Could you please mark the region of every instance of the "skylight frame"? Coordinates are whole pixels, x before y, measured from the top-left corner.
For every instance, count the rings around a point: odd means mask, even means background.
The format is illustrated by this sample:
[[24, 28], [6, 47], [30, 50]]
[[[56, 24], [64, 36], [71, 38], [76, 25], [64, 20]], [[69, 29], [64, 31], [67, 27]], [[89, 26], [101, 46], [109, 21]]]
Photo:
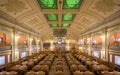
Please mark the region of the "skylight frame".
[[[57, 24], [50, 24], [50, 27], [55, 28], [59, 27], [59, 25]], [[55, 25], [56, 25], [56, 26], [55, 27]]]
[[70, 24], [68, 23], [64, 23], [61, 25], [63, 28], [67, 28], [70, 27]]
[[[42, 9], [57, 9], [58, 8], [57, 5], [57, 0], [37, 0], [39, 4]], [[49, 1], [54, 2], [52, 4], [44, 3], [42, 2], [44, 1], [48, 1], [51, 2]]]
[[[83, 0], [64, 0], [63, 3], [63, 9], [78, 9], [81, 5]], [[74, 3], [76, 1], [77, 1], [79, 2], [75, 4], [71, 4]], [[69, 2], [71, 1], [71, 3], [68, 3]]]
[[[46, 17], [48, 21], [58, 21], [58, 14], [45, 14]], [[54, 19], [55, 16], [56, 19]]]
[[76, 14], [72, 14], [68, 13], [69, 14], [62, 14], [62, 21], [72, 21], [74, 19], [75, 15]]

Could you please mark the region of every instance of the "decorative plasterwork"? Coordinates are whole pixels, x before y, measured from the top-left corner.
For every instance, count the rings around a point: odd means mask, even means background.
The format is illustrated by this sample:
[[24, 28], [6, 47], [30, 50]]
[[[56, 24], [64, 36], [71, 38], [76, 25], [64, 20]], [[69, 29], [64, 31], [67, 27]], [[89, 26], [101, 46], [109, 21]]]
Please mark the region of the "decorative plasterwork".
[[[73, 10], [63, 9], [62, 11], [63, 13], [60, 12], [60, 10], [64, 7], [59, 7], [58, 6], [59, 10], [55, 9], [44, 10], [40, 8], [40, 7], [37, 0], [0, 0], [0, 12], [5, 13], [5, 14], [1, 15], [7, 17], [6, 15], [8, 15], [12, 18], [7, 18], [11, 20], [8, 21], [15, 21], [15, 22], [14, 26], [16, 24], [20, 25], [24, 27], [31, 28], [30, 31], [34, 30], [40, 34], [42, 38], [42, 35], [44, 39], [47, 38], [51, 37], [53, 33], [52, 34], [52, 29], [49, 24], [52, 24], [57, 22], [53, 22], [51, 23], [48, 21], [47, 20], [44, 14], [61, 14], [61, 18], [59, 19], [62, 19], [62, 14], [66, 14], [68, 13], [72, 14], [76, 14], [73, 20], [74, 21], [63, 21], [63, 22], [58, 19], [59, 22], [58, 23], [61, 23], [61, 28], [63, 23], [69, 23], [70, 25], [71, 26], [66, 29], [68, 30], [67, 34], [68, 38], [70, 35], [70, 37], [77, 38], [81, 32], [85, 31], [92, 27], [94, 27], [93, 28], [97, 26], [105, 20], [113, 15], [114, 15], [119, 12], [120, 12], [120, 0], [83, 0], [82, 4], [81, 4], [79, 9], [71, 9]], [[57, 5], [59, 1], [63, 1], [61, 0], [57, 0]]]
[[25, 0], [0, 0], [0, 10], [4, 11], [5, 13], [12, 16], [12, 17], [16, 17], [21, 14], [32, 9], [30, 7]]
[[120, 7], [116, 2], [120, 1], [118, 0], [119, 1], [115, 0], [97, 0], [93, 2], [93, 4], [88, 8], [91, 10], [95, 12], [96, 13], [97, 13], [105, 18], [108, 17], [114, 13], [120, 10]]
[[23, 11], [25, 8], [25, 3], [21, 1], [17, 0], [8, 0], [8, 1], [5, 5], [6, 8], [8, 12], [18, 13], [19, 12]]
[[82, 25], [86, 26], [90, 26], [96, 23], [96, 21], [86, 16], [87, 17], [84, 16], [82, 17], [81, 18], [79, 22], [81, 22]]

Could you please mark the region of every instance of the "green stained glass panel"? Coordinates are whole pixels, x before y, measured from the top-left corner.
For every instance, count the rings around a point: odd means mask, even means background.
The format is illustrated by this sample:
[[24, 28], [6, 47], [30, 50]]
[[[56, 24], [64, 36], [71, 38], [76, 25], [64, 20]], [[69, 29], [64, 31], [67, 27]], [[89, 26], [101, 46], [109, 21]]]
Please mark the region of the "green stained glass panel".
[[75, 15], [76, 14], [63, 14], [63, 18], [62, 16], [63, 21], [69, 21], [73, 20], [73, 19]]
[[75, 9], [79, 8], [83, 0], [64, 0], [64, 4], [63, 8], [66, 9]]
[[57, 21], [58, 19], [58, 15], [56, 14], [46, 14], [47, 19], [50, 21]]
[[58, 24], [50, 24], [51, 27], [58, 27]]
[[56, 9], [57, 8], [57, 4], [56, 0], [38, 0], [38, 2], [42, 9]]
[[71, 25], [69, 24], [62, 24], [62, 27], [69, 27]]

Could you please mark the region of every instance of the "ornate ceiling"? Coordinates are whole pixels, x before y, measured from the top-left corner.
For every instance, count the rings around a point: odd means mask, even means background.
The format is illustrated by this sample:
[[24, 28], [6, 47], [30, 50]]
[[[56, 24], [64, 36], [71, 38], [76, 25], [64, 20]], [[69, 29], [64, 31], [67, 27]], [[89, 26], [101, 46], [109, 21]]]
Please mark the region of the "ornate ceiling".
[[100, 25], [99, 23], [103, 22], [106, 18], [107, 19], [113, 15], [120, 12], [120, 0], [0, 0], [0, 17], [2, 14], [2, 18], [7, 18], [8, 16], [12, 18], [9, 19], [9, 21], [13, 21], [11, 20], [14, 19], [16, 24], [30, 29], [38, 33], [43, 37], [41, 38], [49, 38], [53, 36], [53, 29], [67, 29], [67, 36], [71, 38], [76, 38], [82, 33], [83, 33], [89, 29], [94, 27]]

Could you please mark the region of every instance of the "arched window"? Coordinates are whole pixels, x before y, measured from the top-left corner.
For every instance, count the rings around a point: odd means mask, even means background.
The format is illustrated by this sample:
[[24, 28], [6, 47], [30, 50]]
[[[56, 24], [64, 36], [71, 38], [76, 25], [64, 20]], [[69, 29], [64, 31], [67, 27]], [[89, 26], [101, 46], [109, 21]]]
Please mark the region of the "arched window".
[[101, 45], [102, 43], [102, 41], [101, 36], [98, 35], [94, 37], [93, 36], [92, 43], [93, 45], [97, 44], [95, 45]]
[[120, 30], [119, 32], [115, 32], [110, 39], [110, 45], [119, 45], [120, 47]]
[[10, 41], [9, 38], [5, 33], [1, 32], [0, 33], [0, 46], [3, 46], [10, 45]]
[[18, 45], [28, 45], [28, 42], [26, 37], [25, 36], [21, 36], [18, 41]]
[[86, 39], [84, 39], [84, 45], [87, 45], [88, 44], [88, 40]]

